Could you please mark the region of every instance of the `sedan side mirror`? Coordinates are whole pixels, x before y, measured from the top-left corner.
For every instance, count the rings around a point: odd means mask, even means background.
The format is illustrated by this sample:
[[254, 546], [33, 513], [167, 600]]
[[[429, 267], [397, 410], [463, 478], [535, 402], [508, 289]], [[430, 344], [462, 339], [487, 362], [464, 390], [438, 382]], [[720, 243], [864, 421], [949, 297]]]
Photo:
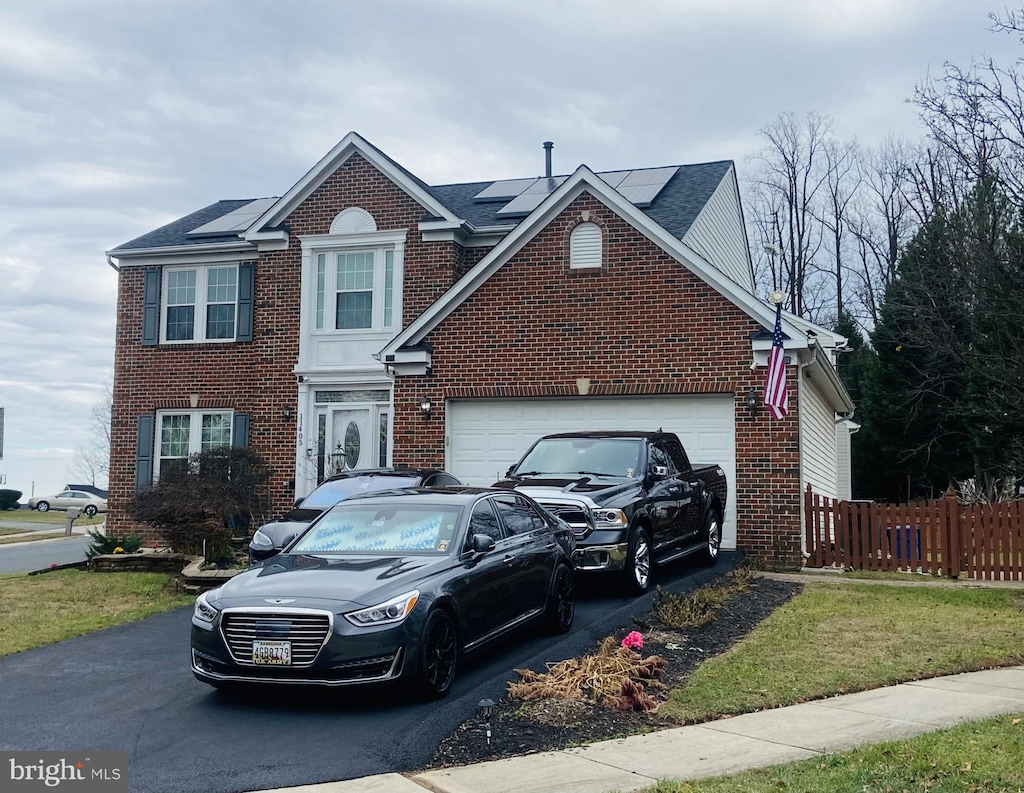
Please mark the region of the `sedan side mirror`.
[[489, 552], [495, 548], [495, 541], [493, 537], [483, 534], [474, 534], [471, 541], [471, 548], [475, 554], [484, 554]]

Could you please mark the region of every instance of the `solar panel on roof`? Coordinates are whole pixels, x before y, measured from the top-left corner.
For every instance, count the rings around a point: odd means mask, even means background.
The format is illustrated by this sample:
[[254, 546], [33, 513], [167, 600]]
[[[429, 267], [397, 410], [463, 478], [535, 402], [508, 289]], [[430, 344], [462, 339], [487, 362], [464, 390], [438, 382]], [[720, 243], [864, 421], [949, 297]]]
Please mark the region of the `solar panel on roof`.
[[632, 171], [626, 170], [621, 171], [604, 172], [596, 174], [612, 188], [617, 188], [619, 185]]
[[552, 192], [566, 180], [568, 176], [559, 176], [555, 177], [544, 177], [536, 179], [520, 194], [499, 210], [496, 214], [501, 216], [522, 215], [529, 214]]
[[620, 194], [636, 206], [641, 208], [648, 207], [678, 170], [678, 167], [667, 167], [631, 171], [616, 188]]
[[248, 228], [256, 218], [260, 216], [279, 199], [271, 197], [267, 198], [257, 199], [200, 226], [188, 232], [188, 236], [220, 236], [242, 231]]
[[496, 214], [500, 216], [523, 215], [528, 214], [541, 204], [548, 194], [543, 193], [533, 193], [520, 195], [501, 208]]
[[474, 196], [474, 201], [483, 202], [491, 201], [508, 200], [515, 198], [537, 180], [533, 178], [496, 181]]
[[655, 185], [664, 186], [675, 174], [678, 170], [678, 167], [665, 167], [661, 168], [641, 169], [631, 171], [621, 182], [619, 187], [634, 187], [642, 185]]

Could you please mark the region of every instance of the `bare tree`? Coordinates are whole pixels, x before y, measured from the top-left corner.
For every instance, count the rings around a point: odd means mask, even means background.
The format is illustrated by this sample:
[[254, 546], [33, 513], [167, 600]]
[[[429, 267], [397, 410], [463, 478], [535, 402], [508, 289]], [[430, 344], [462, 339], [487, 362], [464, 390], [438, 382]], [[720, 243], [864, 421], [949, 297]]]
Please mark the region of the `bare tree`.
[[108, 379], [104, 385], [104, 399], [93, 405], [90, 412], [91, 419], [90, 426], [92, 434], [88, 442], [77, 447], [68, 469], [69, 475], [77, 479], [88, 480], [88, 484], [96, 485], [97, 480], [101, 480], [105, 485], [109, 474], [111, 415], [113, 397], [112, 388], [112, 381]]
[[855, 142], [842, 143], [830, 137], [823, 146], [825, 169], [823, 205], [819, 212], [818, 218], [826, 230], [831, 246], [832, 270], [835, 280], [835, 295], [836, 319], [842, 315], [846, 307], [844, 303], [844, 238], [848, 223], [847, 217], [848, 209], [859, 187], [858, 148]]
[[[1021, 57], [1010, 67], [999, 66], [991, 58], [974, 61], [966, 68], [947, 62], [941, 77], [928, 79], [916, 88], [913, 100], [934, 141], [953, 156], [967, 173], [972, 184], [985, 177], [993, 177], [1016, 206], [1024, 206], [1024, 77], [1019, 70], [1024, 61]], [[1004, 15], [990, 14], [992, 32], [1017, 35], [1024, 44], [1024, 11], [1007, 11]]]
[[[772, 245], [779, 253], [768, 260], [773, 287], [788, 293], [789, 308], [796, 314], [808, 315], [807, 299], [814, 289], [815, 258], [822, 244], [822, 230], [814, 215], [814, 204], [819, 191], [827, 178], [827, 170], [819, 163], [831, 132], [832, 119], [811, 112], [801, 121], [792, 113], [785, 113], [759, 132], [767, 144], [754, 159], [757, 165], [753, 180], [753, 220], [762, 245]], [[760, 270], [764, 271], [764, 258], [761, 256]]]

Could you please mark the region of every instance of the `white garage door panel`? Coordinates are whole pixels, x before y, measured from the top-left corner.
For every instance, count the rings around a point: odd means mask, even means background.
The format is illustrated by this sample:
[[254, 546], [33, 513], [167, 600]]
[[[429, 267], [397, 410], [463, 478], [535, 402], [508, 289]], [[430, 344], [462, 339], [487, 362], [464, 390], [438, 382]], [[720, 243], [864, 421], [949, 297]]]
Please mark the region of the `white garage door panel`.
[[446, 406], [447, 424], [446, 465], [453, 474], [469, 484], [486, 486], [503, 477], [505, 472], [535, 440], [546, 434], [579, 430], [662, 430], [674, 432], [679, 436], [693, 464], [720, 464], [725, 471], [729, 487], [726, 522], [723, 528], [723, 546], [735, 548], [735, 437], [733, 396], [708, 396], [641, 398], [576, 398], [533, 400], [450, 400]]

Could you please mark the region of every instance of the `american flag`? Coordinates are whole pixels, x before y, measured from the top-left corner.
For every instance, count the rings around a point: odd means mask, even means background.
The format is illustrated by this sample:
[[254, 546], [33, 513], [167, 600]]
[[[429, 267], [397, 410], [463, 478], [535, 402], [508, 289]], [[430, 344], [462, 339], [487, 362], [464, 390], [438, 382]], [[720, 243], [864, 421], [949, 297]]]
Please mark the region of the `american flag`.
[[781, 302], [776, 307], [776, 319], [764, 393], [764, 402], [775, 419], [782, 419], [789, 413], [789, 404], [786, 380], [786, 367], [781, 320]]

